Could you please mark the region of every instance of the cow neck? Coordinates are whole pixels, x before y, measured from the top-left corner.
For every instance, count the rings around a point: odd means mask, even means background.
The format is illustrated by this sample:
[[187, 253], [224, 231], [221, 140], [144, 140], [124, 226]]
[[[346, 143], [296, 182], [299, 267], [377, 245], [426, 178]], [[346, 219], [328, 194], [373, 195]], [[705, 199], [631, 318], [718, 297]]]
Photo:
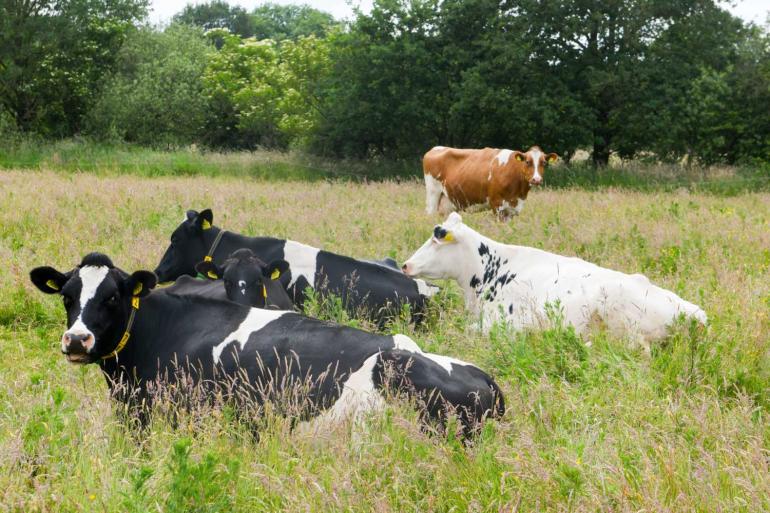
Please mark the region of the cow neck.
[[116, 348], [108, 355], [102, 356], [101, 360], [106, 360], [114, 358], [117, 358], [118, 354], [124, 349], [131, 335], [131, 331], [133, 327], [137, 312], [138, 312], [140, 304], [140, 298], [134, 295], [131, 300], [131, 308], [129, 318], [124, 332]]
[[204, 258], [204, 261], [210, 262], [214, 260], [214, 255], [218, 247], [223, 236], [226, 232], [226, 230], [220, 229], [216, 236], [207, 254]]

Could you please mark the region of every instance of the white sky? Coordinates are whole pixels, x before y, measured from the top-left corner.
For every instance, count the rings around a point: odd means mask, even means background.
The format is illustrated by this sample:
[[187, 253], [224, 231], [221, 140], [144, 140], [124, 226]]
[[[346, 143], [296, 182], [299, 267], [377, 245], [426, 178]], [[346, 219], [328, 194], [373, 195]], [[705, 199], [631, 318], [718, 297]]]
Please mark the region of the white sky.
[[[336, 18], [340, 19], [352, 17], [353, 6], [357, 6], [366, 11], [370, 11], [372, 4], [372, 0], [272, 0], [274, 4], [307, 4], [317, 9], [331, 13]], [[770, 10], [770, 0], [730, 0], [734, 5], [727, 5], [728, 10], [747, 21], [752, 21], [758, 24], [762, 25], [767, 21]], [[155, 23], [167, 22], [172, 16], [180, 11], [189, 3], [196, 4], [207, 2], [200, 0], [151, 0], [150, 22]], [[229, 0], [228, 3], [242, 6], [248, 10], [266, 2], [262, 0]]]

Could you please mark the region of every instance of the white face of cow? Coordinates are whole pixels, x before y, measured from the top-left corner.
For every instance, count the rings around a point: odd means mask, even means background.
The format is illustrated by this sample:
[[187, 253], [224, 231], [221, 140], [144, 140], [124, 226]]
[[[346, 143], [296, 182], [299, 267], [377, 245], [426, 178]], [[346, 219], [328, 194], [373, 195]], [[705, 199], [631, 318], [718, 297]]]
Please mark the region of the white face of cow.
[[435, 226], [432, 237], [406, 261], [402, 268], [405, 274], [411, 277], [417, 277], [429, 279], [459, 279], [464, 275], [463, 262], [468, 260], [466, 253], [468, 245], [463, 242], [467, 231], [462, 223], [462, 217], [457, 213], [451, 213], [443, 224]]

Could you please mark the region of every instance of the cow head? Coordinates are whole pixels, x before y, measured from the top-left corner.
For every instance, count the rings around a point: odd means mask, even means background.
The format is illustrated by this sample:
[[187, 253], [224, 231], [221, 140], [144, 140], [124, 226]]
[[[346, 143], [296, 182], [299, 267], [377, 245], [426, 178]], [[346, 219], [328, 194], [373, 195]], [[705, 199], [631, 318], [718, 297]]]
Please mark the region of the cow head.
[[228, 299], [237, 303], [259, 308], [293, 309], [293, 304], [286, 290], [290, 282], [289, 264], [284, 260], [277, 260], [267, 265], [248, 249], [239, 249], [231, 254], [220, 267], [211, 261], [201, 261], [196, 266], [196, 271], [210, 279], [223, 279]]
[[439, 279], [453, 278], [458, 280], [462, 272], [458, 264], [468, 259], [466, 254], [468, 245], [464, 244], [468, 229], [462, 222], [462, 217], [454, 211], [448, 217], [444, 223], [435, 226], [432, 235], [405, 263], [402, 267], [403, 272], [412, 278]]
[[542, 184], [546, 166], [557, 161], [559, 156], [555, 153], [546, 154], [537, 146], [533, 146], [527, 152], [513, 151], [514, 160], [526, 164], [526, 179], [531, 186], [536, 186]]
[[210, 249], [210, 239], [205, 236], [213, 226], [213, 213], [209, 208], [199, 212], [192, 210], [187, 211], [185, 218], [172, 234], [170, 240], [170, 244], [155, 271], [160, 282], [172, 281], [183, 275], [195, 275], [195, 265], [205, 257]]
[[37, 267], [30, 272], [31, 281], [41, 291], [48, 294], [59, 294], [62, 298], [67, 316], [67, 329], [61, 337], [61, 350], [70, 362], [84, 364], [93, 362], [112, 353], [118, 345], [127, 326], [133, 299], [146, 296], [157, 283], [156, 275], [148, 271], [137, 271], [130, 275], [115, 267], [107, 256], [99, 253], [92, 253], [84, 257], [80, 265], [68, 272], [62, 273], [51, 267]]

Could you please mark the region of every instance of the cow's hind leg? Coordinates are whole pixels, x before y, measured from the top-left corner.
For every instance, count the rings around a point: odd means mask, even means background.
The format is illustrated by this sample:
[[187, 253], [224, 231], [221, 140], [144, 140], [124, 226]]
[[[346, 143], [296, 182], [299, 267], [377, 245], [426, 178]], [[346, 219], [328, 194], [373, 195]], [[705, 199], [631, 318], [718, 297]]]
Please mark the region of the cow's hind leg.
[[443, 186], [441, 182], [429, 174], [425, 174], [424, 177], [426, 189], [426, 213], [431, 214], [438, 212], [439, 203], [443, 192]]

